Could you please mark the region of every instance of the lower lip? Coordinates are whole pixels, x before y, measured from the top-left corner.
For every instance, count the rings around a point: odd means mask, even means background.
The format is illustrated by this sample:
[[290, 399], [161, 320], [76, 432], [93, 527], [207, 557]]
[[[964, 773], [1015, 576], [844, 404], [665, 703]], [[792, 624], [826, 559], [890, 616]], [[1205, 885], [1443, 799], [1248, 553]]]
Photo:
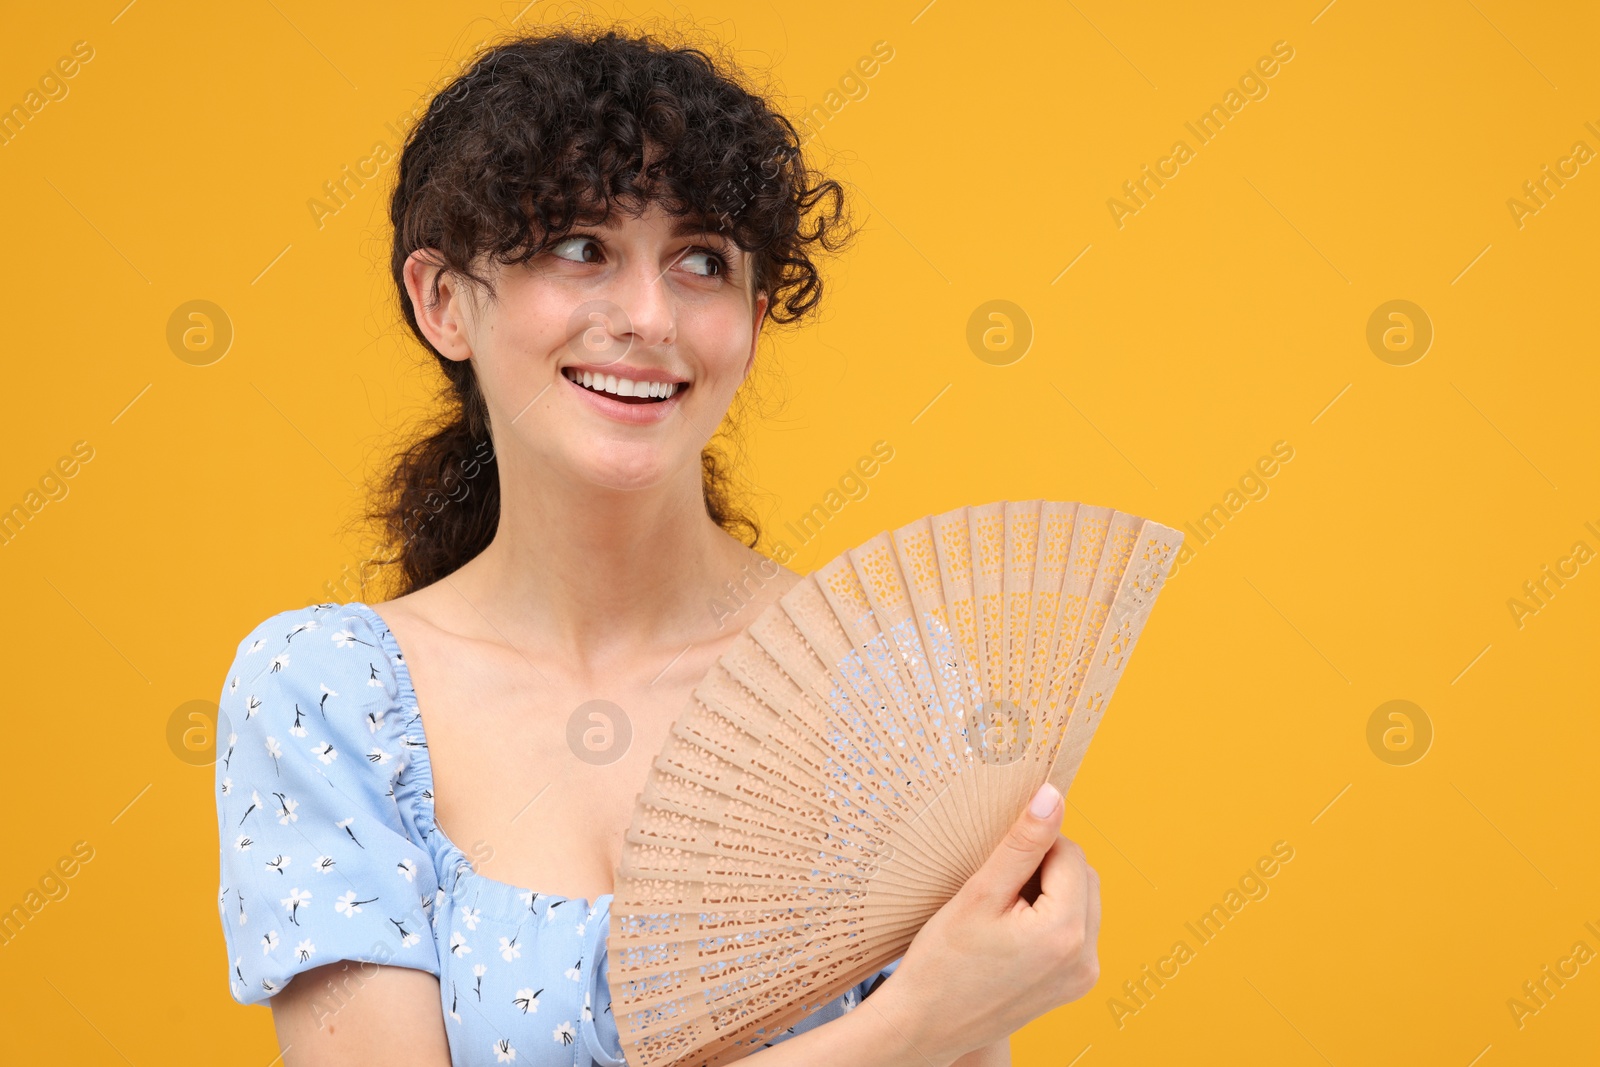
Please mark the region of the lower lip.
[[652, 403], [630, 404], [584, 387], [562, 374], [562, 380], [581, 395], [599, 413], [616, 421], [633, 425], [646, 425], [658, 423], [666, 419], [679, 403], [687, 388], [681, 385], [668, 399]]

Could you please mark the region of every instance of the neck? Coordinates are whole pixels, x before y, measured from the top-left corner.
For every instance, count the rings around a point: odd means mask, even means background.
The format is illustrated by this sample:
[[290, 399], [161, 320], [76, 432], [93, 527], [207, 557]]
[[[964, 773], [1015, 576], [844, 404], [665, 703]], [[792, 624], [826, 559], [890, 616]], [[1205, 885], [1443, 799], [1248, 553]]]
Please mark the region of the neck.
[[663, 664], [690, 642], [714, 639], [720, 632], [709, 602], [758, 555], [722, 529], [705, 513], [698, 462], [652, 488], [623, 491], [502, 472], [500, 519], [495, 538], [485, 550], [448, 579], [499, 637], [518, 647], [537, 647], [572, 664], [608, 664], [627, 654], [664, 654]]

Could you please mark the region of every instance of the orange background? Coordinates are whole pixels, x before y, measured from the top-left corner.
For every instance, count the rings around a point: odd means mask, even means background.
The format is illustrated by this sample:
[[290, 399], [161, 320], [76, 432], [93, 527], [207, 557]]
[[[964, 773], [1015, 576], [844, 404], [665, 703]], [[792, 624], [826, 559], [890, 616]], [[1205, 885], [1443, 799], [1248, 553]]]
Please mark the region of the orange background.
[[[1071, 795], [1063, 831], [1083, 844], [1104, 882], [1101, 985], [1014, 1035], [1017, 1064], [1566, 1064], [1594, 1058], [1600, 964], [1590, 959], [1533, 1013], [1507, 1004], [1582, 943], [1600, 953], [1594, 648], [1600, 609], [1593, 256], [1600, 211], [1600, 141], [1592, 5], [1458, 2], [1208, 5], [691, 3], [590, 9], [626, 22], [652, 12], [689, 21], [759, 73], [794, 118], [819, 105], [814, 159], [846, 183], [865, 232], [830, 272], [823, 322], [764, 342], [766, 416], [749, 426], [750, 475], [772, 531], [809, 509], [880, 439], [894, 454], [790, 564], [806, 571], [883, 529], [957, 505], [1038, 497], [1104, 503], [1181, 527], [1221, 504], [1232, 512], [1171, 579]], [[11, 757], [0, 909], [19, 903], [81, 841], [93, 853], [0, 952], [0, 1019], [17, 1062], [267, 1064], [276, 1051], [269, 1014], [231, 1002], [218, 914], [212, 769], [183, 748], [183, 705], [216, 699], [236, 641], [267, 614], [324, 598], [366, 546], [347, 526], [395, 434], [426, 407], [432, 363], [402, 335], [386, 274], [386, 169], [319, 226], [306, 202], [360, 160], [492, 32], [566, 19], [576, 8], [538, 5], [107, 2], [18, 10], [0, 40], [0, 107], [23, 104], [80, 40], [93, 51], [0, 146], [9, 342], [0, 507], [38, 505], [0, 551]], [[168, 340], [168, 318], [188, 300], [213, 302], [234, 333], [221, 359], [180, 360]], [[1293, 854], [1207, 945], [1185, 931], [1280, 842]], [[1142, 1004], [1122, 990], [1184, 939], [1193, 956]], [[1140, 204], [1123, 191], [1183, 139], [1191, 151]], [[1187, 128], [1238, 87], [1237, 110], [1206, 144]], [[1523, 189], [1550, 165], [1568, 176], [1536, 202]], [[870, 79], [847, 77], [881, 41], [893, 52]], [[1568, 575], [1536, 603], [1523, 590], [1549, 566]], [[1293, 453], [1266, 478], [1249, 475], [1280, 441]], [[1402, 720], [1369, 720], [1394, 699], [1413, 705]], [[1279, 41], [1292, 57], [1247, 80]]]

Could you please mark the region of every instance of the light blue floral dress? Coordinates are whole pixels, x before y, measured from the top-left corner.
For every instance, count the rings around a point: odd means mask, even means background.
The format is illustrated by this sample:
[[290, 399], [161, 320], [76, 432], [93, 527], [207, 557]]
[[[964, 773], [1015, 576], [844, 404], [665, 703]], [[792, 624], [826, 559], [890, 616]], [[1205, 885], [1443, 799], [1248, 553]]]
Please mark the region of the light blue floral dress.
[[[477, 875], [466, 856], [436, 825], [430, 756], [408, 668], [393, 636], [375, 610], [357, 601], [292, 609], [267, 618], [239, 643], [221, 695], [216, 786], [220, 852], [219, 911], [224, 931], [232, 996], [241, 1004], [264, 1003], [302, 971], [342, 959], [416, 968], [437, 976], [452, 1065], [515, 1063], [524, 1067], [619, 1067], [624, 1064], [606, 979], [610, 893], [591, 901], [538, 892]], [[769, 1042], [774, 1043], [844, 1015], [898, 966], [898, 959]], [[330, 995], [312, 1009], [333, 1016], [340, 1002]]]

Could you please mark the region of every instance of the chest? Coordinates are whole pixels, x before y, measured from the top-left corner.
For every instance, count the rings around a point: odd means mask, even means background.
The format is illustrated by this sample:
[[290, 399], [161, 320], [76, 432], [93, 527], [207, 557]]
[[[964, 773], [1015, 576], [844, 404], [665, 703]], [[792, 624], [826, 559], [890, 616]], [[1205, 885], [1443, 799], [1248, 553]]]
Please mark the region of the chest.
[[685, 655], [658, 679], [660, 668], [613, 673], [608, 679], [579, 683], [563, 676], [557, 667], [440, 637], [429, 638], [414, 635], [407, 660], [417, 694], [433, 772], [435, 813], [441, 829], [466, 855], [479, 875], [544, 893], [591, 899], [613, 891], [614, 874], [638, 793], [671, 728], [715, 655]]

